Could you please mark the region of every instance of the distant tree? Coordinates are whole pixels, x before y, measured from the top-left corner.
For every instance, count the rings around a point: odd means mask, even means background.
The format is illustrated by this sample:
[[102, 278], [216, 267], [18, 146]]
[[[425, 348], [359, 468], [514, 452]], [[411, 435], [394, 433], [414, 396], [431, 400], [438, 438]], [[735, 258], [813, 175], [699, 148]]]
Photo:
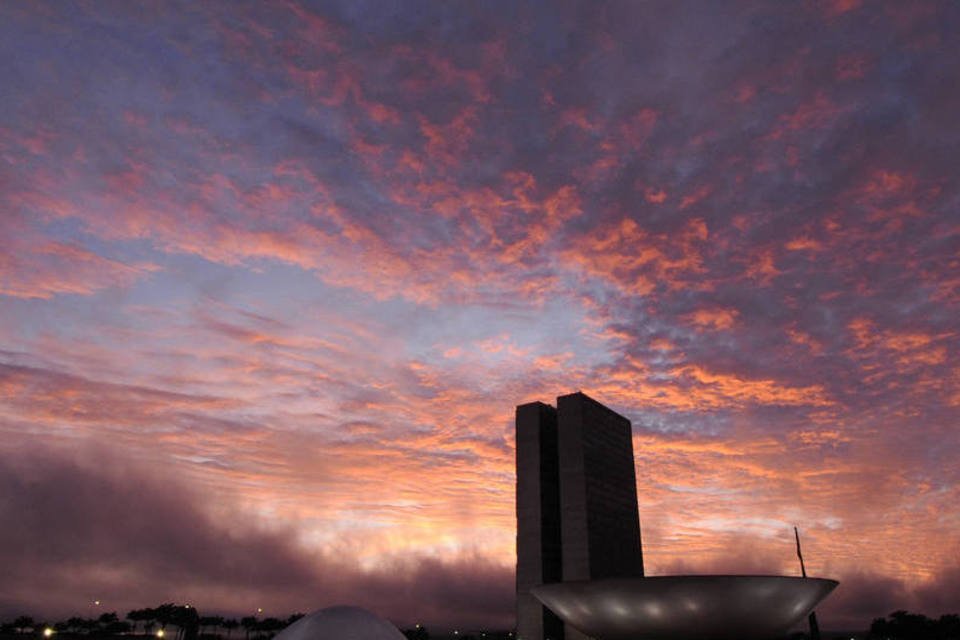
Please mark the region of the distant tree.
[[35, 625], [33, 617], [21, 615], [14, 619], [13, 625], [18, 634], [23, 634], [28, 628], [32, 629]]
[[305, 614], [299, 612], [292, 614], [288, 617], [286, 622], [287, 626], [292, 624], [303, 618]]
[[132, 625], [128, 622], [124, 620], [119, 620], [106, 624], [103, 628], [103, 632], [109, 635], [120, 635], [129, 634], [132, 629]]
[[108, 629], [114, 624], [120, 622], [116, 612], [102, 613], [96, 620], [96, 630], [102, 633], [109, 633]]
[[282, 629], [286, 626], [286, 622], [277, 618], [269, 617], [262, 620], [257, 624], [258, 638], [271, 638], [278, 631]]
[[216, 630], [219, 627], [224, 623], [224, 618], [221, 616], [203, 616], [199, 618], [200, 632], [203, 636], [205, 628], [212, 627]]
[[931, 620], [924, 615], [920, 614], [912, 614], [905, 611], [897, 611], [889, 615], [892, 620], [891, 626], [893, 633], [893, 637], [900, 638], [903, 640], [926, 640], [930, 635]]
[[960, 615], [956, 614], [943, 614], [936, 622], [938, 640], [956, 640], [960, 639]]
[[200, 617], [198, 611], [190, 605], [175, 608], [171, 622], [178, 627], [178, 636], [183, 640], [195, 640], [198, 634]]
[[73, 633], [77, 633], [85, 628], [85, 621], [83, 618], [74, 616], [69, 618], [66, 622], [67, 630]]
[[136, 633], [137, 627], [137, 622], [143, 622], [145, 627], [147, 622], [153, 619], [154, 615], [154, 610], [147, 608], [135, 609], [128, 612], [126, 616], [126, 619], [131, 621], [133, 633]]
[[232, 631], [241, 625], [236, 619], [225, 619], [221, 626], [227, 631], [227, 638], [229, 639]]
[[877, 618], [871, 623], [869, 635], [876, 640], [953, 640], [960, 639], [960, 617], [956, 614], [944, 614], [939, 619], [933, 620], [922, 614], [916, 614], [901, 610], [892, 613], [886, 618]]
[[161, 629], [165, 629], [167, 625], [171, 623], [176, 615], [177, 606], [172, 603], [164, 603], [152, 609], [153, 618], [159, 625]]
[[133, 634], [136, 634], [137, 628], [137, 623], [143, 618], [140, 618], [140, 610], [131, 610], [126, 613], [125, 619], [130, 620]]
[[157, 612], [155, 608], [149, 608], [149, 607], [140, 610], [143, 622], [144, 622], [144, 632], [149, 635], [153, 633], [153, 629], [157, 626]]
[[97, 618], [82, 618], [82, 628], [84, 633], [89, 634], [87, 635], [96, 633], [99, 629], [99, 624]]
[[258, 624], [258, 619], [254, 616], [248, 616], [241, 618], [240, 625], [245, 629], [246, 633], [246, 640], [249, 640], [250, 636], [250, 633], [256, 629]]

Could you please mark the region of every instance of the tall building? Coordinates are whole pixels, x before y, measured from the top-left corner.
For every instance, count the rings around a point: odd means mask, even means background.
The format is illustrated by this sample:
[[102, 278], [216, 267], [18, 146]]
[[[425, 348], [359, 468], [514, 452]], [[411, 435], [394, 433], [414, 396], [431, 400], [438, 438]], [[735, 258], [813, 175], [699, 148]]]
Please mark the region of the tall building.
[[518, 406], [516, 412], [517, 498], [517, 620], [518, 640], [578, 640], [586, 637], [565, 624], [530, 593], [531, 588], [544, 583], [644, 575], [630, 421], [580, 392], [557, 398], [557, 408], [538, 402]]

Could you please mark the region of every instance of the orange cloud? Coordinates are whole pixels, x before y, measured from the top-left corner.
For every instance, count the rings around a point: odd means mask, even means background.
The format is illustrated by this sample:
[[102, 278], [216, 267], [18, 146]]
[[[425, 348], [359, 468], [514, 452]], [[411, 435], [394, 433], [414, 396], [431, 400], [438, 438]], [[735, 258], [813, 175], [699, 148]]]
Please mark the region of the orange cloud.
[[780, 140], [788, 134], [794, 134], [798, 132], [825, 128], [831, 125], [849, 109], [836, 104], [825, 92], [819, 92], [811, 99], [807, 100], [799, 105], [791, 112], [781, 115], [777, 125], [766, 137], [770, 140]]
[[700, 328], [714, 330], [724, 330], [732, 328], [736, 324], [739, 313], [736, 309], [716, 308], [699, 309], [685, 316], [685, 319], [690, 323]]
[[715, 373], [696, 365], [686, 365], [672, 371], [673, 375], [695, 381], [701, 385], [695, 393], [711, 402], [720, 402], [724, 399], [731, 402], [753, 402], [764, 404], [827, 406], [833, 403], [827, 398], [826, 391], [819, 385], [812, 385], [805, 387], [792, 387], [782, 386], [771, 380], [751, 380], [728, 374]]
[[713, 192], [713, 187], [708, 185], [702, 185], [689, 194], [684, 196], [681, 200], [679, 205], [679, 209], [682, 210], [686, 209], [700, 202], [709, 196]]
[[649, 344], [650, 348], [658, 350], [667, 351], [672, 350], [676, 348], [675, 344], [669, 340], [663, 338], [652, 340]]
[[791, 341], [797, 344], [805, 346], [812, 352], [816, 354], [821, 353], [824, 348], [822, 343], [808, 334], [791, 327], [787, 331], [788, 336]]
[[803, 251], [816, 252], [821, 250], [824, 248], [822, 243], [808, 236], [800, 236], [786, 243], [785, 248], [791, 251]]
[[654, 236], [645, 232], [633, 219], [625, 218], [616, 223], [599, 228], [590, 235], [577, 239], [572, 246], [563, 252], [564, 260], [576, 265], [588, 275], [605, 279], [630, 292], [641, 295], [650, 294], [659, 283], [671, 288], [695, 287], [702, 288], [704, 283], [695, 281], [694, 277], [703, 271], [700, 247], [707, 237], [707, 227], [702, 220], [696, 219], [689, 222], [682, 232], [671, 236]]
[[667, 198], [667, 194], [663, 189], [655, 190], [652, 188], [646, 188], [644, 191], [644, 196], [647, 201], [656, 204], [662, 204]]
[[744, 275], [749, 278], [757, 281], [762, 286], [769, 286], [777, 276], [783, 272], [776, 268], [774, 256], [772, 250], [763, 250], [754, 256], [748, 266]]

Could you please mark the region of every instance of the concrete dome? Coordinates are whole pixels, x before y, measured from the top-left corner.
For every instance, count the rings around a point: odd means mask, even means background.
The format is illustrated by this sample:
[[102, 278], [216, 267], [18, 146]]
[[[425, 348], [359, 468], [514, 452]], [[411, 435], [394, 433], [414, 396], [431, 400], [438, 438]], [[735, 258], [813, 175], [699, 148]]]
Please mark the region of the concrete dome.
[[350, 606], [335, 606], [311, 613], [286, 628], [275, 636], [274, 640], [406, 640], [397, 628], [389, 622], [364, 609]]

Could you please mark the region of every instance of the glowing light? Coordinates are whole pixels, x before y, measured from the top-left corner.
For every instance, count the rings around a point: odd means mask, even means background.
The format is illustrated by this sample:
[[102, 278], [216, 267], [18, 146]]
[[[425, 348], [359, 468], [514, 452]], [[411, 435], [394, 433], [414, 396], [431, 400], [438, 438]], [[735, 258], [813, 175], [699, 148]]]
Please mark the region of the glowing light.
[[43, 631], [43, 635], [45, 638], [49, 638], [54, 634], [54, 630], [50, 627], [46, 627]]
[[159, 638], [163, 638], [165, 636], [165, 632], [164, 629], [160, 629], [156, 632], [156, 636]]

